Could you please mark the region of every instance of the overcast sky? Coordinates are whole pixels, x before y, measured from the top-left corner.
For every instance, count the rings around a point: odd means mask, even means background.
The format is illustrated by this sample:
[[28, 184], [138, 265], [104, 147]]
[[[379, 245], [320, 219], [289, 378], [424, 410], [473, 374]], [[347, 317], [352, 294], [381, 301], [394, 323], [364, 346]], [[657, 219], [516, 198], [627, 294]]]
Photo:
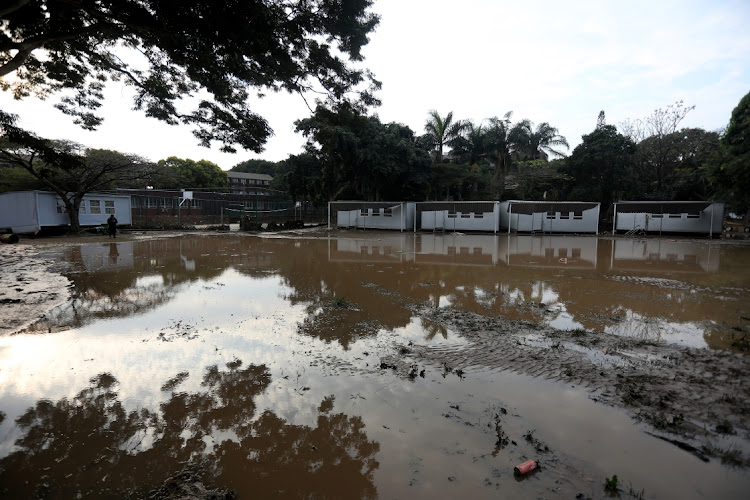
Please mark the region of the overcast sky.
[[[373, 10], [381, 15], [381, 23], [364, 50], [365, 64], [383, 84], [380, 107], [373, 110], [383, 122], [400, 122], [422, 135], [428, 111], [434, 108], [443, 116], [452, 110], [455, 118], [479, 121], [513, 111], [513, 122], [526, 118], [536, 123], [548, 122], [567, 138], [572, 150], [595, 126], [599, 111], [605, 110], [607, 122], [618, 126], [622, 121], [643, 117], [678, 100], [695, 107], [682, 124], [714, 131], [726, 126], [735, 105], [750, 89], [750, 0], [667, 1], [663, 0], [615, 2], [608, 1], [402, 0], [375, 0]], [[102, 112], [106, 122], [95, 132], [82, 131], [52, 106], [56, 98], [41, 102], [31, 98], [15, 102], [5, 93], [0, 93], [0, 107], [21, 116], [21, 125], [44, 137], [75, 140], [86, 145], [139, 154], [155, 161], [170, 156], [214, 161], [225, 170], [251, 157], [278, 161], [300, 152], [305, 139], [294, 133], [294, 121], [310, 114], [299, 95], [276, 94], [254, 103], [254, 109], [267, 118], [275, 133], [261, 154], [239, 151], [236, 155], [199, 147], [189, 127], [165, 125], [131, 110], [130, 90], [111, 86]]]

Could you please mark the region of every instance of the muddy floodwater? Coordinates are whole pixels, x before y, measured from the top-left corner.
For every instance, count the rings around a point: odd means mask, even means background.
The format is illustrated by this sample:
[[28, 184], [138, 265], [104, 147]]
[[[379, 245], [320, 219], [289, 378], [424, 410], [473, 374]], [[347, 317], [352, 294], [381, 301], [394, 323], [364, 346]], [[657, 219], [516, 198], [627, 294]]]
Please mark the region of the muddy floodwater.
[[[749, 498], [750, 472], [750, 246], [700, 239], [302, 231], [263, 237], [241, 234], [131, 234], [112, 242], [100, 237], [0, 245], [0, 498], [238, 497], [393, 498]], [[527, 476], [514, 475], [514, 467], [533, 458], [541, 467]], [[617, 475], [616, 490], [605, 490], [605, 481]]]

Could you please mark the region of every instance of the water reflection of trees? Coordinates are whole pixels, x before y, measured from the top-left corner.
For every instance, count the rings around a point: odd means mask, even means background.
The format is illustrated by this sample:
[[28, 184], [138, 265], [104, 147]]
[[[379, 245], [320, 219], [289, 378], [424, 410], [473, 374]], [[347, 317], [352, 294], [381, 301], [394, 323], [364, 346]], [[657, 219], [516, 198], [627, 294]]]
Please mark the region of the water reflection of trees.
[[361, 418], [333, 413], [333, 397], [325, 398], [320, 405], [315, 427], [289, 424], [269, 410], [256, 417], [255, 398], [269, 387], [271, 377], [266, 367], [251, 365], [243, 368], [241, 361], [233, 361], [222, 371], [216, 366], [209, 367], [203, 377], [201, 391], [195, 393], [177, 392], [177, 388], [186, 375], [181, 373], [164, 385], [172, 394], [157, 410], [126, 411], [119, 398], [116, 378], [105, 373], [91, 379], [91, 384], [72, 399], [64, 398], [56, 402], [40, 400], [15, 421], [23, 434], [15, 443], [17, 450], [0, 461], [0, 496], [8, 498], [49, 497], [64, 498], [92, 495], [99, 497], [145, 496], [189, 463], [203, 464], [206, 487], [235, 490], [245, 498], [270, 496], [372, 498], [377, 495], [371, 477], [378, 464], [374, 457], [380, 445], [367, 439]]

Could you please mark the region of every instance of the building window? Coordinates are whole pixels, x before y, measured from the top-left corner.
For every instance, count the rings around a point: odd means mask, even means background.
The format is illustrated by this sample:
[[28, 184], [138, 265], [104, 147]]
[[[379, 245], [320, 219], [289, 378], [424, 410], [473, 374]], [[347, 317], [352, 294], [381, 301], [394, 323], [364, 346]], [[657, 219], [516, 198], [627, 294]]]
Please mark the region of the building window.
[[79, 214], [86, 214], [86, 200], [82, 200], [80, 205], [79, 208]]
[[61, 214], [65, 213], [65, 205], [63, 201], [63, 200], [58, 198], [57, 201], [56, 213]]
[[158, 205], [158, 198], [152, 197], [146, 197], [144, 206], [147, 208], [156, 208]]
[[201, 208], [202, 204], [201, 205], [201, 200], [193, 198], [193, 199], [190, 200], [190, 208]]
[[172, 202], [171, 198], [165, 197], [161, 198], [160, 199], [160, 207], [165, 208], [172, 208]]
[[115, 214], [115, 204], [113, 200], [105, 200], [105, 214]]
[[580, 212], [573, 212], [573, 219], [578, 220], [584, 219], [583, 218], [583, 213], [582, 211]]
[[368, 216], [369, 214], [369, 210], [365, 208], [362, 208], [360, 211], [360, 216]]
[[663, 214], [651, 214], [651, 218], [658, 219], [659, 219], [663, 218]]
[[457, 217], [457, 213], [454, 211], [449, 211], [447, 215], [448, 218], [455, 218]]
[[701, 217], [701, 213], [699, 212], [688, 212], [687, 214], [687, 218], [699, 218]]
[[387, 217], [392, 217], [392, 208], [385, 208], [384, 211], [383, 215]]
[[566, 212], [562, 213], [561, 211], [560, 215], [560, 219], [566, 219], [564, 220], [570, 219], [570, 212]]
[[682, 217], [682, 215], [680, 214], [668, 214], [668, 218], [673, 219], [681, 219]]
[[101, 204], [100, 200], [89, 200], [89, 204], [90, 212], [93, 215], [99, 215], [102, 213], [101, 210]]
[[549, 219], [555, 219], [556, 217], [556, 212], [551, 211], [547, 211], [549, 212], [546, 212], [546, 218]]

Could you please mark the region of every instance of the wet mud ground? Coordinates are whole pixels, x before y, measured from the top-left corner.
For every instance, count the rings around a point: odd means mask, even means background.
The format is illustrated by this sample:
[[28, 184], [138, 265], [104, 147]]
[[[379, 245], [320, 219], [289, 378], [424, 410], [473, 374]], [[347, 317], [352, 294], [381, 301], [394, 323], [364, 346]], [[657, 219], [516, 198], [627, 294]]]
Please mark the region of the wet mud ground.
[[[480, 498], [609, 498], [604, 482], [617, 474], [620, 498], [746, 498], [750, 480], [750, 341], [750, 246], [705, 240], [377, 233], [301, 231], [263, 238], [237, 234], [130, 234], [120, 238], [40, 239], [0, 248], [0, 497], [271, 497], [448, 498], [462, 495]], [[513, 467], [529, 459], [538, 460], [541, 469], [525, 477], [514, 476]]]

